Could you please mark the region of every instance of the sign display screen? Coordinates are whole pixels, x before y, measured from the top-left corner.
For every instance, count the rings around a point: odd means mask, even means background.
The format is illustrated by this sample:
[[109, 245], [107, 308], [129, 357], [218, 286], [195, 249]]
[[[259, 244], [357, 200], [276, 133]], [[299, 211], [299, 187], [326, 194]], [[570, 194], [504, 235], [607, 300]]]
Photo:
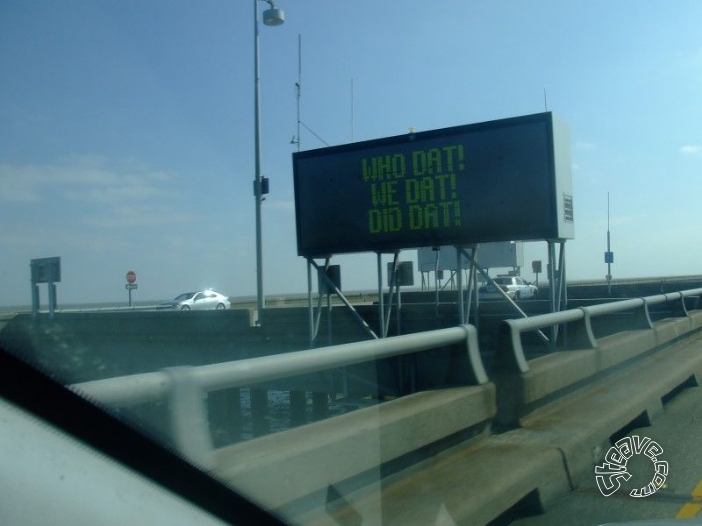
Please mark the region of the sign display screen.
[[314, 257], [338, 253], [394, 250], [398, 249], [504, 241], [572, 238], [572, 190], [567, 132], [549, 112], [534, 115], [418, 133], [303, 152], [293, 153], [298, 253], [303, 256]]

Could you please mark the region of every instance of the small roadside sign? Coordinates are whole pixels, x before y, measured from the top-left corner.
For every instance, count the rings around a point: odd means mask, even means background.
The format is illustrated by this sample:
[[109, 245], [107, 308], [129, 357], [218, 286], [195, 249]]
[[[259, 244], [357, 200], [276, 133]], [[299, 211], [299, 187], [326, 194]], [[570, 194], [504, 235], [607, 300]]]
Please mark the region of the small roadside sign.
[[136, 278], [137, 278], [136, 274], [133, 270], [129, 270], [126, 275], [127, 285], [126, 283], [125, 287], [128, 292], [129, 300], [129, 306], [132, 307], [132, 291], [138, 288], [138, 286], [136, 283]]

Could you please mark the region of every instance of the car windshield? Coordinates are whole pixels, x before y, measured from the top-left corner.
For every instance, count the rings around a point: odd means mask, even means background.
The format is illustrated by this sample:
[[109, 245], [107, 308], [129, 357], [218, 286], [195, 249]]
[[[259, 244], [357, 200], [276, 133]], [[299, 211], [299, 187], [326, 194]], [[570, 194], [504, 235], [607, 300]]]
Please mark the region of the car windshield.
[[[577, 1], [295, 2], [287, 0], [53, 1], [3, 0], [0, 7], [0, 310], [0, 378], [0, 524], [198, 523], [198, 511], [225, 524], [255, 512], [249, 523], [328, 524], [598, 524], [636, 518], [702, 517], [702, 466], [693, 437], [702, 436], [702, 403], [700, 197], [702, 161], [702, 2]], [[144, 510], [144, 519], [122, 518], [126, 509]]]
[[193, 298], [193, 297], [197, 293], [193, 292], [187, 292], [189, 293], [184, 293], [179, 295], [175, 297], [173, 301], [181, 301]]

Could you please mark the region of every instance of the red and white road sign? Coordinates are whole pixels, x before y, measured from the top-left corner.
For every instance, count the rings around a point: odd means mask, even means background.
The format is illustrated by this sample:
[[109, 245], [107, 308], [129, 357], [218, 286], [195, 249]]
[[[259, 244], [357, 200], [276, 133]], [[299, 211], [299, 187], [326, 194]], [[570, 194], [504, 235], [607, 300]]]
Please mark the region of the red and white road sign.
[[130, 270], [131, 271], [128, 271], [126, 275], [126, 279], [129, 284], [132, 284], [136, 282], [136, 274], [134, 271]]

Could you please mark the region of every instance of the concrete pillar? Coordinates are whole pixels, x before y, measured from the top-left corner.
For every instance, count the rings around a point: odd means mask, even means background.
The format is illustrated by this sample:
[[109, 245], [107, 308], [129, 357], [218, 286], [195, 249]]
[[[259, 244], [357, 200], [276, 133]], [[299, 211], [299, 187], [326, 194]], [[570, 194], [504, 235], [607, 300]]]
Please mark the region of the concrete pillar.
[[268, 390], [257, 388], [251, 388], [251, 403], [252, 425], [254, 436], [259, 436], [267, 434], [269, 430], [269, 425], [266, 417], [268, 413]]
[[241, 399], [240, 388], [215, 391], [208, 393], [208, 406], [210, 427], [214, 442], [216, 447], [220, 447], [233, 442], [240, 438], [242, 421]]
[[327, 417], [329, 413], [328, 397], [327, 393], [313, 392], [313, 418], [316, 420], [322, 419]]
[[290, 391], [290, 422], [291, 426], [296, 426], [304, 424], [307, 420], [306, 415], [306, 392], [302, 391]]

